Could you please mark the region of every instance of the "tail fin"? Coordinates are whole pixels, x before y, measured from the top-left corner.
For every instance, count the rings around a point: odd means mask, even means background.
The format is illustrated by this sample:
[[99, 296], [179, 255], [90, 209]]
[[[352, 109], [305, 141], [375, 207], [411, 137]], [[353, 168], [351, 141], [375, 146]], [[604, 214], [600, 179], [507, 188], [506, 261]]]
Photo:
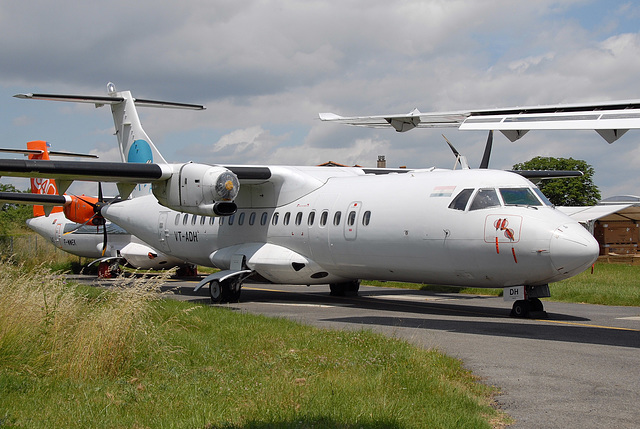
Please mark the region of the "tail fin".
[[[174, 108], [200, 110], [205, 110], [204, 106], [200, 105], [139, 99], [134, 98], [129, 91], [117, 92], [114, 83], [108, 82], [107, 87], [108, 96], [86, 96], [39, 94], [19, 94], [14, 97], [20, 98], [91, 103], [98, 107], [110, 104], [122, 161], [125, 162], [166, 164], [166, 161], [143, 129], [135, 106]], [[133, 192], [132, 196], [151, 193], [150, 185], [138, 185]]]
[[[58, 195], [57, 186], [54, 179], [31, 178], [31, 192], [34, 194], [39, 194]], [[28, 156], [29, 159], [39, 159], [50, 160], [48, 148], [50, 145], [45, 141], [32, 141], [27, 143], [27, 149], [41, 152], [39, 153], [30, 153]], [[33, 205], [33, 213], [34, 217], [46, 216], [44, 207], [41, 205]], [[51, 213], [63, 212], [63, 208], [60, 206], [56, 206], [52, 208]]]

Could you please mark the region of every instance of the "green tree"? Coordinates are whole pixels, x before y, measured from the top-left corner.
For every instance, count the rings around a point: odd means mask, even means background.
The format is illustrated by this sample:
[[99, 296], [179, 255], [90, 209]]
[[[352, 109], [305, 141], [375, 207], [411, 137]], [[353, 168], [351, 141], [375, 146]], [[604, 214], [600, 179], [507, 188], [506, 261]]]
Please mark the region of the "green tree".
[[[14, 233], [23, 231], [27, 229], [26, 224], [26, 219], [33, 217], [33, 210], [32, 206], [13, 203], [0, 203], [0, 235], [9, 235]], [[0, 184], [0, 192], [22, 192], [10, 184]], [[31, 192], [28, 189], [26, 192]]]
[[543, 157], [538, 156], [528, 161], [514, 165], [513, 170], [550, 170], [581, 171], [584, 176], [571, 178], [542, 180], [538, 185], [543, 194], [555, 205], [562, 206], [587, 206], [597, 204], [601, 197], [599, 189], [594, 183], [592, 178], [595, 171], [591, 165], [582, 160], [576, 160], [572, 158], [565, 158]]

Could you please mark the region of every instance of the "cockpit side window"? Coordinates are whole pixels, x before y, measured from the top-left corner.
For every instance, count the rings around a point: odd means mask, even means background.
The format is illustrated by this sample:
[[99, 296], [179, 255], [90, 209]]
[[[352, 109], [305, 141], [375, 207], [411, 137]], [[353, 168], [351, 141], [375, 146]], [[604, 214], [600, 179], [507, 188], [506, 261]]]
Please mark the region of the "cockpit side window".
[[543, 202], [544, 204], [549, 206], [553, 206], [553, 204], [542, 192], [539, 188], [535, 187], [534, 190], [535, 192], [538, 196]]
[[468, 201], [474, 190], [475, 189], [463, 189], [451, 202], [447, 208], [464, 211], [468, 202]]
[[492, 187], [488, 189], [480, 189], [476, 194], [472, 202], [469, 211], [478, 210], [501, 205], [500, 201], [496, 192]]
[[506, 205], [542, 206], [542, 204], [538, 198], [535, 195], [530, 188], [526, 188], [500, 188], [500, 193], [505, 204]]

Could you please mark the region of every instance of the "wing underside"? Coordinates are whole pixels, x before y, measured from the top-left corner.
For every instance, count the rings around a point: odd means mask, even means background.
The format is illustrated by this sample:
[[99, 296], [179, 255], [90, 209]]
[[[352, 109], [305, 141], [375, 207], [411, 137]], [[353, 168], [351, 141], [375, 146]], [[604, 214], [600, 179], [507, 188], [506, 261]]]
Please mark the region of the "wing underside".
[[380, 128], [393, 128], [400, 133], [416, 128], [456, 127], [462, 130], [499, 130], [513, 142], [530, 130], [596, 130], [607, 142], [612, 143], [630, 129], [640, 128], [640, 100], [630, 100], [601, 103], [557, 105], [445, 112], [423, 113], [416, 109], [407, 114], [345, 117], [331, 113], [320, 113], [320, 120], [358, 126]]

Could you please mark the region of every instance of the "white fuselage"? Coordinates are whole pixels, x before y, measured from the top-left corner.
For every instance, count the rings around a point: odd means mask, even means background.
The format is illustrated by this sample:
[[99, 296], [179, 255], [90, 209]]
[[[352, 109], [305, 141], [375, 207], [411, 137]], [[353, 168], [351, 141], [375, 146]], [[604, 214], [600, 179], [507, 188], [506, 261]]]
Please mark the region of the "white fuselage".
[[[238, 257], [244, 258], [244, 265], [272, 282], [308, 284], [340, 282], [355, 279], [387, 280], [482, 287], [503, 287], [517, 285], [540, 285], [564, 279], [581, 272], [596, 260], [599, 248], [596, 240], [580, 224], [538, 199], [536, 204], [510, 204], [500, 190], [522, 190], [535, 195], [536, 187], [517, 174], [493, 170], [424, 170], [376, 175], [366, 173], [358, 168], [303, 167], [270, 167], [273, 175], [270, 181], [242, 184], [237, 200], [238, 212], [232, 217], [214, 218], [176, 212], [160, 205], [152, 195], [112, 204], [103, 210], [104, 216], [163, 252], [197, 264], [228, 269]], [[481, 199], [483, 192], [500, 195], [497, 205], [474, 207]], [[468, 190], [468, 202], [451, 209], [452, 200], [463, 190]]]
[[184, 261], [164, 254], [147, 245], [121, 228], [111, 224], [107, 223], [108, 241], [106, 252], [102, 252], [104, 237], [101, 226], [85, 225], [79, 228], [78, 224], [66, 218], [65, 213], [53, 213], [48, 216], [35, 217], [27, 220], [27, 225], [36, 232], [48, 240], [56, 247], [68, 253], [83, 257], [92, 258], [115, 257], [119, 256], [124, 257], [127, 262], [138, 269], [162, 269], [184, 264]]

